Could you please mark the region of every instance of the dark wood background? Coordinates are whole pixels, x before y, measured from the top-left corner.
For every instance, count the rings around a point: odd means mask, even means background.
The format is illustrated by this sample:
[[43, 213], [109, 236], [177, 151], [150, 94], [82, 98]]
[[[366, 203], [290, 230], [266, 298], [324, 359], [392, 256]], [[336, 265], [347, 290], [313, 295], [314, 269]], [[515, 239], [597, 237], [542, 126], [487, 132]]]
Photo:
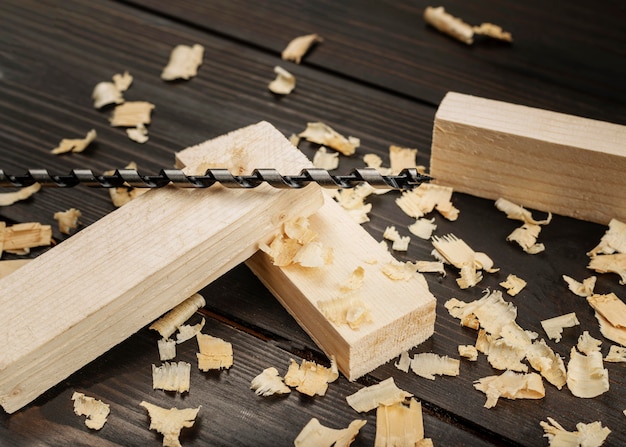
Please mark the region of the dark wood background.
[[[147, 173], [172, 165], [175, 151], [264, 119], [287, 135], [303, 130], [307, 121], [322, 120], [342, 133], [362, 138], [358, 154], [377, 153], [386, 160], [390, 143], [419, 148], [418, 162], [427, 166], [433, 120], [438, 103], [447, 91], [458, 91], [626, 125], [626, 4], [616, 0], [594, 2], [554, 0], [447, 2], [447, 10], [475, 25], [488, 20], [512, 32], [514, 44], [483, 40], [468, 48], [425, 25], [421, 17], [426, 1], [232, 0], [163, 2], [158, 0], [114, 1], [3, 0], [0, 4], [0, 168], [11, 173], [44, 166], [60, 174], [79, 167], [102, 171], [134, 161]], [[202, 312], [209, 320], [204, 332], [227, 339], [234, 344], [235, 364], [229, 371], [206, 374], [193, 371], [191, 393], [182, 397], [151, 390], [151, 364], [158, 362], [155, 334], [145, 329], [91, 363], [15, 414], [0, 414], [0, 445], [125, 445], [160, 445], [162, 436], [148, 429], [148, 415], [138, 404], [143, 399], [162, 406], [203, 406], [194, 428], [183, 430], [182, 445], [289, 445], [312, 416], [335, 429], [360, 416], [346, 405], [344, 396], [391, 376], [423, 403], [425, 432], [439, 446], [548, 445], [538, 422], [551, 416], [571, 431], [577, 422], [601, 421], [613, 431], [605, 445], [623, 445], [626, 438], [624, 364], [607, 364], [612, 389], [598, 398], [582, 400], [546, 384], [546, 397], [539, 401], [501, 399], [494, 409], [484, 409], [485, 396], [471, 385], [478, 378], [498, 373], [481, 357], [478, 362], [461, 361], [461, 376], [428, 380], [398, 371], [390, 362], [353, 384], [341, 376], [324, 397], [306, 398], [295, 392], [286, 397], [263, 399], [249, 390], [250, 380], [264, 368], [275, 365], [284, 374], [290, 358], [327, 361], [312, 342], [245, 266], [239, 266], [201, 292], [209, 303]], [[514, 299], [520, 325], [545, 337], [539, 320], [575, 311], [581, 326], [565, 330], [561, 343], [547, 343], [567, 361], [570, 349], [584, 329], [603, 341], [603, 355], [612, 343], [600, 335], [597, 323], [585, 300], [570, 294], [560, 276], [565, 273], [580, 280], [590, 275], [585, 253], [597, 244], [606, 227], [558, 216], [540, 234], [547, 251], [532, 257], [504, 240], [517, 225], [495, 209], [492, 202], [457, 193], [453, 201], [462, 213], [453, 224], [435, 215], [438, 236], [452, 232], [480, 251], [487, 252], [501, 269], [470, 290], [459, 291], [452, 268], [445, 278], [426, 277], [438, 301], [436, 334], [411, 352], [430, 352], [457, 357], [457, 344], [473, 344], [476, 333], [462, 328], [442, 307], [447, 298], [474, 299], [512, 273], [528, 280], [528, 287]], [[122, 130], [108, 126], [108, 113], [94, 109], [90, 98], [93, 86], [127, 69], [135, 79], [125, 98], [156, 103], [148, 144], [142, 145], [129, 141]], [[74, 206], [83, 212], [82, 225], [89, 225], [113, 209], [106, 190], [82, 188], [67, 190], [44, 190], [30, 200], [0, 209], [0, 217], [9, 223], [36, 221], [53, 224], [52, 213]], [[205, 46], [204, 61], [197, 77], [187, 82], [165, 83], [158, 78], [174, 45], [195, 43]], [[100, 432], [92, 432], [72, 412], [71, 395], [75, 389], [111, 404], [110, 420]], [[393, 193], [372, 199], [371, 221], [363, 226], [378, 240], [387, 225], [395, 225], [403, 235], [411, 221], [395, 206]], [[291, 38], [314, 31], [325, 38], [299, 65], [280, 61], [280, 53]], [[63, 138], [80, 137], [94, 127], [99, 137], [84, 153], [56, 157], [48, 152]], [[295, 74], [298, 84], [293, 94], [279, 99], [266, 90], [276, 64]], [[413, 237], [408, 253], [396, 256], [401, 260], [430, 259], [431, 244]], [[596, 291], [626, 297], [616, 275], [600, 275]], [[376, 418], [372, 411], [353, 446], [373, 445]], [[179, 346], [179, 359], [195, 363], [194, 342]], [[341, 172], [364, 164], [358, 155], [340, 160]], [[300, 147], [310, 157], [316, 148], [304, 142]], [[54, 230], [57, 242], [66, 238]]]

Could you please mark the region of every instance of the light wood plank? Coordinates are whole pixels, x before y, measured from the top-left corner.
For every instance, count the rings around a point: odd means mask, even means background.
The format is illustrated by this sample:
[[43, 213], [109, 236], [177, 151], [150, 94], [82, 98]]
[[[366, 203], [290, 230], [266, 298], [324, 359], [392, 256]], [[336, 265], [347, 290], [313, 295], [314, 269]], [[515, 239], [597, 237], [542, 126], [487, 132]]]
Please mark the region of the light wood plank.
[[[254, 190], [233, 190], [217, 185], [208, 190], [191, 190], [168, 188], [150, 191], [105, 217], [0, 281], [0, 342], [0, 403], [7, 412], [14, 412], [52, 386], [135, 332], [254, 253], [260, 240], [264, 240], [289, 217], [312, 214], [322, 203], [322, 195], [317, 185], [310, 185], [298, 192], [276, 189], [263, 185]], [[259, 123], [198, 145], [197, 150], [203, 152], [218, 166], [234, 160], [243, 171], [269, 163], [283, 171], [292, 171], [308, 161], [269, 123]]]
[[438, 183], [452, 186], [455, 190], [490, 199], [504, 198], [531, 208], [604, 224], [612, 218], [626, 220], [626, 126], [620, 125], [450, 92], [441, 103], [435, 118], [430, 171]]

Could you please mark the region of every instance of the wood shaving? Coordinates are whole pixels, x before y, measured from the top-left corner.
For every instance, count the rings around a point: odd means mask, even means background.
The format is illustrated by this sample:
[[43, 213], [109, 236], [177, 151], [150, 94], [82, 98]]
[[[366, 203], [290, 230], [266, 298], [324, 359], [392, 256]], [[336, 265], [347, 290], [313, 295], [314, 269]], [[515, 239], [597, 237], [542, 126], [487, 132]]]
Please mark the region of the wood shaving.
[[50, 245], [52, 241], [52, 231], [50, 225], [43, 225], [37, 222], [24, 223], [7, 226], [5, 222], [0, 222], [0, 253], [5, 252], [21, 255], [28, 254], [31, 248]]
[[322, 396], [325, 395], [329, 383], [335, 381], [339, 376], [334, 357], [332, 357], [330, 369], [310, 361], [302, 360], [301, 366], [292, 359], [287, 373], [284, 378], [285, 384], [291, 387], [295, 387], [300, 393], [310, 396], [318, 395]]
[[38, 183], [34, 183], [33, 185], [23, 188], [22, 188], [17, 191], [6, 193], [0, 193], [0, 206], [9, 206], [19, 201], [28, 199], [30, 197], [41, 189], [41, 185]]
[[162, 337], [167, 339], [186, 321], [200, 308], [206, 305], [204, 298], [198, 294], [194, 294], [177, 306], [175, 307], [162, 317], [150, 325], [149, 329], [157, 331]]
[[608, 370], [603, 367], [603, 361], [601, 353], [598, 351], [590, 353], [586, 355], [578, 352], [576, 347], [572, 347], [570, 354], [570, 359], [567, 366], [567, 385], [572, 394], [577, 397], [584, 398], [592, 398], [601, 395], [609, 390], [609, 385]]
[[614, 292], [609, 294], [595, 294], [587, 298], [588, 302], [594, 310], [600, 314], [613, 326], [619, 328], [626, 328], [626, 305]]
[[92, 94], [92, 98], [94, 102], [94, 106], [97, 110], [109, 104], [120, 104], [124, 102], [124, 99], [122, 93], [128, 89], [132, 83], [133, 78], [127, 71], [122, 74], [115, 74], [113, 77], [113, 82], [99, 82], [94, 88]]
[[392, 376], [374, 385], [363, 388], [355, 393], [346, 397], [347, 402], [356, 412], [367, 412], [372, 410], [381, 405], [391, 405], [397, 403], [403, 402], [408, 398], [412, 397], [413, 395], [397, 387]]
[[404, 169], [408, 169], [410, 168], [417, 169], [416, 160], [418, 150], [413, 148], [407, 148], [394, 145], [389, 146], [389, 152], [391, 175], [397, 175]]
[[606, 338], [622, 345], [626, 345], [626, 330], [621, 327], [616, 327], [614, 326], [598, 312], [596, 310], [595, 315], [600, 325], [600, 330], [602, 334]]
[[[120, 207], [124, 205], [139, 196], [149, 191], [149, 188], [136, 188], [128, 186], [113, 188], [109, 188], [109, 193], [112, 202], [115, 207]], [[128, 169], [132, 169], [136, 170], [137, 166], [135, 162], [131, 162], [124, 168]], [[111, 175], [116, 171], [107, 171], [103, 174], [107, 175]]]
[[269, 243], [260, 243], [258, 248], [270, 256], [274, 265], [283, 267], [296, 264], [302, 267], [311, 268], [317, 268], [332, 264], [333, 260], [333, 254], [332, 247], [324, 247], [321, 243], [314, 240], [317, 236], [314, 232], [308, 229], [308, 219], [300, 217], [294, 220], [285, 222], [280, 233], [273, 236]]
[[161, 78], [166, 81], [170, 81], [178, 79], [182, 79], [187, 80], [197, 75], [198, 68], [202, 63], [204, 51], [204, 46], [195, 43], [193, 46], [182, 45], [178, 45], [172, 50], [168, 64], [163, 70], [161, 74]]
[[400, 355], [398, 360], [394, 365], [396, 368], [406, 373], [408, 373], [410, 367], [411, 359], [410, 355], [409, 355], [408, 351], [403, 351]]
[[414, 223], [408, 226], [408, 230], [413, 234], [419, 238], [427, 240], [431, 238], [433, 232], [436, 230], [437, 226], [438, 225], [434, 224], [435, 219], [418, 218]]
[[376, 429], [375, 446], [383, 446], [387, 447], [398, 446], [419, 446], [428, 444], [420, 444], [424, 439], [424, 430], [421, 404], [411, 397], [408, 407], [401, 402], [390, 405], [382, 405], [378, 407], [376, 417]]
[[322, 425], [317, 418], [312, 418], [305, 426], [298, 435], [294, 441], [295, 447], [346, 447], [352, 444], [358, 434], [360, 429], [368, 422], [364, 420], [353, 420], [346, 429], [333, 429]]
[[351, 273], [347, 281], [340, 285], [339, 290], [345, 293], [358, 290], [362, 288], [364, 283], [365, 277], [365, 271], [363, 267], [359, 266]]
[[495, 205], [497, 209], [505, 213], [507, 218], [521, 221], [524, 223], [536, 225], [546, 225], [550, 223], [552, 218], [551, 213], [548, 213], [548, 217], [544, 220], [539, 221], [533, 218], [531, 212], [520, 206], [501, 197], [500, 199], [496, 200]]
[[276, 94], [281, 95], [286, 95], [292, 92], [296, 85], [296, 80], [294, 76], [286, 70], [279, 66], [274, 66], [274, 73], [276, 74], [276, 78], [269, 83], [268, 87], [270, 91]]
[[509, 274], [504, 282], [500, 282], [500, 286], [504, 287], [509, 295], [514, 296], [518, 294], [527, 284], [524, 280], [512, 274]]
[[132, 102], [126, 102], [116, 106], [110, 119], [111, 126], [116, 127], [136, 127], [141, 124], [145, 125], [150, 123], [151, 119], [151, 113], [155, 106], [155, 105], [146, 101], [134, 101]]
[[439, 261], [417, 261], [415, 264], [417, 268], [417, 272], [422, 273], [439, 273], [443, 276], [447, 275], [444, 268], [444, 263]]
[[281, 56], [283, 60], [296, 62], [299, 65], [303, 57], [315, 43], [324, 41], [318, 34], [309, 34], [307, 35], [300, 36], [291, 40], [282, 52]]
[[601, 340], [596, 339], [590, 335], [588, 331], [584, 331], [579, 337], [578, 342], [576, 346], [579, 351], [583, 353], [588, 355], [592, 352], [600, 352]]
[[626, 362], [626, 347], [614, 345], [611, 345], [608, 354], [603, 360], [607, 362], [622, 363]]
[[469, 45], [473, 43], [475, 34], [483, 35], [508, 42], [512, 42], [512, 37], [510, 33], [503, 31], [501, 27], [490, 23], [484, 23], [479, 26], [471, 26], [459, 18], [453, 16], [445, 11], [444, 7], [427, 7], [424, 12], [424, 19], [427, 23], [443, 33]]
[[199, 411], [201, 407], [181, 409], [173, 408], [168, 409], [162, 408], [144, 401], [139, 404], [148, 411], [151, 420], [150, 425], [150, 429], [159, 432], [164, 436], [163, 441], [163, 447], [182, 447], [179, 440], [180, 433], [182, 429], [192, 427]]
[[314, 153], [313, 162], [314, 167], [331, 171], [338, 168], [339, 160], [339, 154], [336, 152], [329, 152], [323, 145]]
[[475, 286], [482, 278], [481, 269], [491, 273], [499, 271], [493, 268], [493, 261], [485, 254], [481, 252], [476, 252], [472, 249], [462, 240], [451, 234], [440, 237], [434, 236], [432, 239], [432, 244], [439, 255], [449, 263], [460, 269], [460, 277], [456, 280], [460, 288], [464, 289]]
[[279, 374], [277, 369], [273, 367], [269, 367], [264, 370], [251, 381], [251, 389], [254, 390], [257, 395], [264, 396], [268, 396], [276, 394], [286, 394], [291, 392], [291, 389], [285, 385], [283, 379]]
[[541, 421], [540, 425], [545, 432], [544, 437], [548, 438], [550, 447], [576, 447], [580, 446], [589, 447], [600, 447], [611, 432], [607, 427], [602, 427], [602, 423], [598, 421], [587, 424], [581, 423], [576, 424], [577, 431], [571, 432], [566, 430], [552, 418], [548, 417], [548, 422]]
[[196, 337], [200, 333], [203, 328], [205, 324], [205, 320], [206, 319], [202, 318], [201, 322], [195, 325], [186, 325], [186, 324], [179, 326], [178, 331], [176, 338], [176, 343], [180, 344], [190, 339]]
[[382, 272], [389, 278], [393, 280], [408, 280], [414, 277], [417, 273], [417, 265], [409, 261], [403, 262], [398, 261], [394, 259], [390, 262], [386, 264], [382, 267]]
[[32, 259], [16, 259], [14, 260], [4, 260], [0, 261], [0, 279], [5, 277], [32, 261]]
[[113, 75], [113, 82], [115, 86], [118, 91], [123, 92], [127, 90], [131, 85], [133, 81], [133, 77], [128, 73], [130, 72], [126, 71], [122, 74], [117, 74]]
[[626, 284], [626, 253], [615, 253], [617, 254], [599, 255], [591, 258], [587, 268], [594, 270], [599, 273], [615, 273], [621, 277], [619, 282], [622, 286]]
[[337, 151], [347, 156], [354, 154], [357, 148], [360, 144], [359, 140], [352, 137], [346, 138], [327, 125], [321, 122], [308, 122], [305, 130], [297, 136], [313, 143], [320, 144]]
[[459, 376], [460, 361], [446, 356], [440, 356], [434, 353], [421, 353], [419, 354], [415, 354], [411, 361], [411, 370], [419, 376], [431, 380], [435, 380], [435, 375]]
[[159, 353], [159, 357], [161, 361], [165, 361], [173, 359], [176, 357], [176, 340], [162, 338], [157, 341], [157, 344]]
[[565, 366], [562, 358], [553, 351], [542, 338], [541, 340], [533, 342], [526, 352], [526, 357], [532, 367], [537, 371], [550, 383], [560, 390], [566, 383], [567, 375]]
[[84, 393], [74, 392], [71, 399], [74, 403], [73, 407], [74, 413], [78, 416], [86, 416], [85, 425], [89, 428], [95, 430], [100, 430], [107, 421], [107, 417], [110, 412], [110, 405], [103, 402], [92, 397], [85, 396]]
[[488, 396], [484, 408], [492, 408], [496, 405], [499, 398], [502, 397], [513, 400], [518, 399], [542, 399], [545, 395], [545, 389], [540, 375], [535, 373], [530, 373], [524, 374], [506, 370], [503, 374], [485, 377], [474, 382], [474, 387], [478, 390], [483, 392]]
[[458, 352], [461, 357], [465, 358], [470, 361], [477, 361], [478, 355], [478, 351], [476, 347], [471, 345], [459, 345], [458, 348]]
[[394, 226], [389, 226], [384, 230], [383, 238], [384, 238], [393, 242], [392, 249], [396, 251], [408, 251], [408, 246], [410, 242], [410, 237], [406, 236], [404, 237], [400, 235]]
[[391, 175], [392, 169], [382, 166], [383, 162], [382, 158], [376, 154], [371, 153], [363, 156], [363, 160], [367, 167], [375, 169], [382, 175]]
[[360, 224], [369, 221], [368, 213], [371, 211], [372, 205], [364, 203], [364, 199], [374, 192], [374, 188], [368, 184], [361, 184], [354, 188], [338, 190], [333, 194], [333, 197], [352, 218], [355, 221]]
[[599, 244], [587, 254], [592, 257], [601, 254], [626, 253], [626, 224], [616, 219], [612, 219], [609, 223], [608, 227], [609, 227], [601, 239]]
[[509, 370], [519, 372], [528, 372], [528, 366], [522, 363], [526, 355], [526, 350], [527, 346], [519, 346], [513, 345], [503, 338], [492, 339], [489, 344], [487, 358], [491, 366], [499, 370]]
[[143, 144], [149, 140], [148, 133], [147, 129], [143, 123], [138, 123], [135, 128], [130, 128], [126, 129], [126, 133], [129, 138], [130, 139], [138, 143]]
[[171, 362], [165, 362], [161, 367], [152, 366], [153, 389], [159, 389], [167, 391], [174, 391], [179, 393], [188, 392], [190, 385], [190, 378], [191, 364], [182, 361], [177, 363]]
[[78, 226], [78, 219], [81, 217], [82, 213], [78, 210], [74, 208], [69, 208], [71, 209], [61, 212], [56, 212], [53, 217], [54, 219], [58, 221], [59, 227], [59, 231], [64, 234], [70, 234], [72, 230], [76, 229]]
[[541, 230], [541, 226], [533, 224], [527, 223], [516, 229], [506, 238], [507, 241], [516, 242], [527, 254], [537, 254], [545, 251], [545, 246], [541, 243], [537, 243], [536, 241]]
[[403, 192], [400, 198], [396, 199], [396, 203], [406, 215], [418, 219], [435, 209], [447, 219], [454, 222], [458, 217], [459, 211], [452, 205], [451, 198], [453, 189], [450, 187], [428, 183], [422, 183], [416, 188], [409, 191]]
[[574, 312], [562, 315], [541, 321], [541, 324], [548, 337], [558, 343], [561, 339], [563, 330], [565, 328], [573, 327], [580, 324]]
[[200, 352], [196, 354], [198, 361], [198, 366], [201, 371], [228, 369], [233, 365], [233, 353], [232, 344], [222, 339], [205, 334], [198, 333], [196, 336]]
[[91, 129], [84, 138], [80, 139], [62, 139], [58, 146], [51, 150], [51, 154], [61, 154], [70, 152], [77, 153], [83, 152], [91, 142], [93, 142], [97, 136], [95, 129]]
[[593, 291], [596, 283], [597, 277], [593, 276], [587, 278], [581, 283], [566, 275], [562, 275], [563, 279], [568, 285], [569, 290], [578, 296], [584, 297], [588, 297], [593, 295]]
[[370, 310], [363, 300], [356, 296], [348, 295], [337, 298], [319, 301], [317, 305], [321, 313], [330, 321], [337, 325], [347, 325], [354, 330], [358, 330], [362, 325], [373, 322]]

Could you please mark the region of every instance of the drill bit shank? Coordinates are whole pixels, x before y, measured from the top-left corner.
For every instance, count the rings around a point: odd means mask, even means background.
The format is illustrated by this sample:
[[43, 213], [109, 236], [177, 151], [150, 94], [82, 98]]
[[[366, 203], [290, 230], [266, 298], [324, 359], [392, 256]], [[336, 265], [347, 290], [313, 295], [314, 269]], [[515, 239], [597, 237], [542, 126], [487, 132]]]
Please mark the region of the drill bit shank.
[[347, 175], [331, 175], [327, 170], [315, 168], [304, 169], [297, 175], [281, 175], [276, 169], [256, 169], [249, 175], [234, 176], [226, 169], [208, 169], [204, 175], [187, 175], [183, 171], [174, 169], [163, 169], [156, 175], [143, 175], [132, 169], [118, 169], [112, 174], [96, 175], [90, 169], [74, 169], [67, 175], [52, 175], [45, 169], [31, 169], [22, 175], [9, 175], [0, 169], [0, 187], [26, 187], [38, 182], [41, 186], [63, 187], [72, 187], [82, 184], [91, 187], [113, 188], [120, 187], [157, 188], [169, 185], [185, 188], [206, 188], [218, 183], [229, 188], [254, 188], [263, 183], [267, 183], [273, 187], [285, 189], [289, 188], [296, 189], [301, 188], [312, 182], [326, 188], [339, 189], [352, 188], [365, 182], [378, 189], [398, 189], [403, 190], [412, 189], [422, 183], [431, 180], [429, 176], [421, 174], [414, 168], [404, 170], [397, 175], [386, 176], [371, 168], [354, 169]]

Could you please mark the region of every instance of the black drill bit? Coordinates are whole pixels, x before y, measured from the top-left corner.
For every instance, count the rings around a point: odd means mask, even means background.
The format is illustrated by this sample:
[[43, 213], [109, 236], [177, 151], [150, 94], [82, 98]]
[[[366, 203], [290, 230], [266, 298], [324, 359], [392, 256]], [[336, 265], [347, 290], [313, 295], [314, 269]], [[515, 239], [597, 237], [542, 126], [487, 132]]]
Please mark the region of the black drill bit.
[[24, 175], [9, 175], [0, 169], [0, 187], [27, 187], [39, 182], [42, 186], [63, 187], [73, 187], [81, 184], [91, 187], [113, 188], [120, 187], [158, 188], [170, 185], [185, 188], [206, 188], [218, 183], [229, 188], [254, 188], [263, 183], [267, 183], [276, 188], [301, 188], [313, 182], [326, 188], [339, 189], [352, 188], [364, 182], [378, 189], [396, 189], [405, 190], [412, 189], [422, 183], [430, 181], [431, 177], [419, 173], [415, 168], [405, 169], [397, 175], [383, 175], [373, 168], [354, 169], [347, 175], [332, 175], [325, 169], [311, 168], [304, 169], [297, 175], [281, 175], [276, 169], [256, 169], [249, 175], [233, 175], [226, 169], [209, 169], [202, 175], [188, 175], [178, 169], [163, 169], [156, 175], [143, 175], [132, 169], [117, 169], [113, 174], [96, 175], [90, 169], [75, 169], [66, 175], [52, 175], [45, 169], [29, 169]]

